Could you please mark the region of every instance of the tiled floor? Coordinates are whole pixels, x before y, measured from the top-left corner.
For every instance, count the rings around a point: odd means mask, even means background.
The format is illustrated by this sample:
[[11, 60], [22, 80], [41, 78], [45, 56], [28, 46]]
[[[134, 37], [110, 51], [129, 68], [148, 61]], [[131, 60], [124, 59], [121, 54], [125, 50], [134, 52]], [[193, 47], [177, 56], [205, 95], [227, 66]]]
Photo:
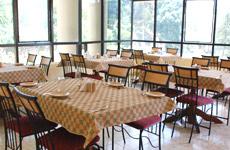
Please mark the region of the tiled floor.
[[[229, 143], [230, 135], [230, 126], [226, 126], [226, 121], [224, 121], [224, 124], [212, 124], [212, 130], [210, 138], [208, 135], [208, 130], [206, 129], [201, 128], [201, 132], [202, 133], [198, 134], [194, 132], [193, 137], [191, 144], [188, 144], [188, 142], [190, 131], [191, 128], [187, 127], [188, 128], [184, 128], [181, 126], [177, 125], [175, 131], [174, 136], [172, 139], [171, 136], [172, 124], [167, 124], [165, 129], [163, 133], [162, 134], [162, 149], [165, 150], [205, 150], [209, 149], [210, 150], [229, 150], [230, 148], [230, 141]], [[123, 143], [123, 140], [120, 132], [115, 132], [115, 150], [134, 150], [138, 149], [138, 140], [132, 139], [126, 134], [125, 133], [126, 139], [126, 144]], [[33, 137], [29, 137], [24, 139], [23, 144], [23, 150], [35, 150]], [[0, 124], [0, 150], [4, 149], [4, 136], [3, 123], [1, 119]], [[137, 130], [129, 128], [130, 127], [125, 126], [125, 127], [132, 136], [138, 137], [139, 132]], [[157, 138], [154, 136], [147, 133], [144, 133], [145, 136], [149, 136], [152, 141], [156, 146], [157, 144]], [[153, 149], [145, 138], [143, 138], [144, 142], [144, 149], [147, 150]], [[221, 103], [221, 107], [219, 109], [219, 113], [227, 115], [226, 114], [226, 110], [227, 108], [222, 105]], [[111, 149], [111, 138], [107, 139], [106, 140], [106, 149]], [[110, 130], [110, 135], [111, 133], [111, 128]]]

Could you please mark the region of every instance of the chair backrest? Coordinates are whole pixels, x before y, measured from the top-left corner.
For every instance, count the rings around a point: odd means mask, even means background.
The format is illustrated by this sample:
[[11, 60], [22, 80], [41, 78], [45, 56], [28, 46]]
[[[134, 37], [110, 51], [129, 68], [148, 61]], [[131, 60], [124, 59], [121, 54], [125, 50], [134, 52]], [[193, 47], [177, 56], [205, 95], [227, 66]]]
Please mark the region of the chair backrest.
[[109, 64], [108, 72], [106, 78], [106, 80], [107, 82], [110, 77], [118, 79], [118, 80], [123, 79], [124, 79], [124, 85], [126, 85], [127, 80], [130, 68], [129, 67], [116, 65]]
[[225, 59], [221, 59], [220, 65], [220, 69], [226, 69], [230, 70], [230, 60]]
[[209, 66], [216, 67], [218, 68], [218, 64], [219, 56], [212, 56], [202, 55], [201, 54], [202, 58], [209, 59], [210, 61], [210, 62]]
[[64, 76], [65, 78], [67, 73], [71, 73], [72, 71], [72, 65], [71, 60], [69, 54], [70, 53], [60, 53], [61, 61], [63, 69]]
[[144, 61], [144, 55], [143, 50], [133, 50], [133, 54], [134, 60], [136, 64], [142, 64]]
[[160, 47], [152, 47], [152, 53], [156, 53], [162, 51], [162, 48]]
[[45, 72], [48, 77], [48, 75], [51, 62], [51, 57], [49, 57], [41, 56], [41, 61], [39, 67], [42, 68]]
[[210, 62], [210, 59], [203, 58], [193, 57], [192, 60], [192, 65], [195, 65], [196, 64], [202, 67], [208, 67]]
[[72, 54], [74, 64], [75, 68], [78, 72], [85, 73], [87, 73], [85, 62], [84, 56], [82, 55], [74, 55]]
[[36, 54], [32, 54], [28, 53], [28, 56], [26, 65], [30, 65], [34, 66], [35, 64], [36, 59], [37, 55]]
[[174, 68], [174, 73], [176, 81], [176, 87], [180, 87], [185, 88], [185, 91], [187, 88], [188, 93], [191, 93], [192, 92], [197, 94], [198, 92], [198, 73], [199, 69], [198, 68], [186, 67], [177, 66], [173, 66]]
[[[157, 71], [149, 70], [145, 70], [145, 72], [142, 86], [142, 90], [144, 89], [145, 85], [145, 84], [149, 84], [151, 86], [148, 86], [154, 88], [153, 90], [157, 89], [161, 87], [161, 88], [165, 88], [167, 91], [167, 89], [169, 85], [169, 80], [172, 74], [167, 72]], [[166, 90], [165, 92], [167, 92]]]
[[173, 55], [177, 55], [178, 49], [176, 48], [167, 48], [166, 51], [166, 53], [172, 54]]
[[131, 50], [124, 50], [124, 48], [121, 52], [121, 53], [120, 57], [126, 59], [131, 59], [133, 54]]
[[155, 71], [168, 72], [168, 64], [163, 64], [151, 63], [146, 64], [148, 65], [148, 69], [151, 70]]
[[[37, 100], [37, 97], [26, 94], [22, 92], [16, 87], [14, 87], [15, 92], [24, 108], [26, 111], [27, 115], [29, 118], [29, 122], [33, 128], [36, 142], [40, 141], [39, 142], [39, 144], [43, 145], [47, 145], [49, 140], [51, 143], [52, 147], [54, 147], [53, 143], [52, 142], [49, 138], [49, 136], [44, 137], [44, 135], [49, 134], [52, 129], [45, 126], [47, 125], [45, 117], [43, 112]], [[43, 137], [43, 141], [39, 140], [42, 136]], [[48, 130], [45, 130], [46, 129]]]
[[228, 58], [229, 61], [230, 59], [230, 57], [226, 57]]
[[117, 56], [118, 52], [118, 50], [115, 50], [107, 49], [106, 52], [107, 55], [111, 57], [116, 56]]
[[[21, 135], [21, 128], [20, 124], [19, 119], [20, 116], [18, 111], [8, 83], [4, 82], [1, 82], [0, 85], [0, 108], [3, 119], [4, 125], [5, 134], [7, 137], [7, 139], [5, 139], [7, 143], [6, 143], [7, 145], [6, 146], [12, 149], [18, 149], [19, 143], [18, 144], [17, 134], [19, 134], [20, 137]], [[12, 130], [14, 129], [18, 129], [17, 132], [19, 133], [14, 132], [17, 130]]]

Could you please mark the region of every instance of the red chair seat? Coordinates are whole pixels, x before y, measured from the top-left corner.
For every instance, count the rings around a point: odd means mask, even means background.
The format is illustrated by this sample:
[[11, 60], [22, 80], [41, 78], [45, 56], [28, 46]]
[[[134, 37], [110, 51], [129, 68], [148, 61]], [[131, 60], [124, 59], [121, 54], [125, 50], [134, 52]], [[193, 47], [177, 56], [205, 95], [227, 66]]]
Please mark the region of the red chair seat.
[[223, 94], [230, 95], [230, 87], [228, 88], [226, 88], [223, 93]]
[[98, 80], [102, 80], [104, 78], [99, 75], [95, 74], [91, 74], [81, 73], [81, 77], [85, 77], [94, 79]]
[[187, 95], [183, 95], [177, 98], [177, 102], [185, 103], [187, 104], [196, 105], [196, 96], [197, 98], [197, 106], [201, 106], [209, 104], [212, 104], [213, 103], [213, 99], [211, 98], [206, 97], [202, 96], [197, 96], [194, 94], [185, 94]]
[[[39, 139], [38, 140], [38, 144], [42, 145], [43, 146], [49, 150], [52, 150], [52, 144], [53, 144], [55, 150], [80, 150], [84, 149], [83, 147], [85, 140], [85, 139], [83, 136], [77, 135], [70, 133], [65, 129], [64, 128], [61, 128], [57, 129], [48, 134], [47, 134]], [[90, 143], [88, 146], [92, 146], [93, 145], [100, 140], [99, 136], [96, 136]], [[47, 143], [45, 142], [43, 141], [47, 141]], [[52, 143], [51, 142], [52, 140]], [[46, 145], [43, 145], [44, 144]]]
[[[26, 136], [33, 135], [34, 133], [34, 129], [31, 123], [31, 120], [29, 120], [29, 117], [25, 116], [19, 118], [19, 122], [22, 136], [24, 137]], [[54, 123], [53, 122], [41, 120], [40, 119], [35, 121], [34, 120], [33, 124], [36, 125], [36, 131], [44, 131], [48, 130], [53, 129], [58, 125]], [[19, 133], [19, 128], [18, 124], [16, 120], [13, 121], [6, 124], [6, 127], [13, 130], [18, 133]]]
[[183, 94], [185, 92], [176, 89], [168, 88], [167, 90], [167, 94], [166, 91], [166, 90], [162, 88], [159, 88], [157, 91], [164, 93], [165, 93], [167, 97], [174, 98], [179, 96]]
[[63, 76], [71, 78], [75, 78], [75, 72], [70, 72], [68, 73], [67, 73]]
[[153, 116], [147, 117], [133, 122], [127, 123], [126, 123], [127, 125], [137, 129], [143, 130], [150, 127], [151, 126], [152, 126], [160, 122], [161, 120], [160, 116], [154, 115]]

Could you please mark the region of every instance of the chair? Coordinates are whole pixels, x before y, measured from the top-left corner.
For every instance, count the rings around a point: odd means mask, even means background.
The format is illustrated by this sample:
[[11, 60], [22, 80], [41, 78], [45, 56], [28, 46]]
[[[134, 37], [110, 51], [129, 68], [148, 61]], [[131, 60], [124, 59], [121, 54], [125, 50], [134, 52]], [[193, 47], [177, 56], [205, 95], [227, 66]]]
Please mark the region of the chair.
[[203, 67], [209, 67], [210, 59], [203, 58], [193, 57], [192, 60], [192, 66], [196, 64], [197, 65]]
[[[46, 120], [41, 108], [38, 102], [37, 97], [25, 94], [15, 87], [14, 89], [21, 102], [23, 106], [26, 111], [29, 118], [29, 122], [32, 126], [35, 133], [36, 148], [40, 150], [71, 150], [78, 149], [76, 150], [84, 149], [84, 145], [85, 139], [83, 136], [77, 135], [70, 133], [65, 129], [62, 127], [55, 129], [55, 128], [51, 130], [49, 129], [45, 131], [41, 131], [37, 130], [38, 124], [31, 123], [37, 120], [41, 120], [45, 121]], [[90, 143], [87, 147], [88, 148], [96, 144], [99, 140], [99, 136], [96, 136]]]
[[43, 69], [47, 76], [48, 76], [50, 66], [51, 62], [51, 58], [49, 57], [42, 56], [41, 59], [41, 61], [39, 67]]
[[33, 54], [30, 54], [29, 52], [26, 65], [29, 65], [34, 66], [35, 64], [36, 59], [37, 55]]
[[75, 72], [73, 72], [72, 67], [72, 63], [70, 58], [69, 53], [60, 53], [61, 61], [61, 62], [63, 69], [64, 77], [75, 78]]
[[166, 51], [166, 53], [172, 54], [173, 55], [177, 55], [178, 49], [176, 48], [167, 48]]
[[163, 50], [162, 49], [161, 47], [160, 47], [152, 47], [152, 53], [157, 53]]
[[142, 65], [142, 64], [144, 61], [144, 55], [143, 50], [133, 50], [133, 54], [134, 60], [137, 65]]
[[162, 64], [152, 63], [148, 63], [147, 65], [149, 70], [159, 71], [164, 72], [168, 72], [168, 64]]
[[220, 56], [212, 56], [200, 55], [203, 57], [201, 58], [210, 59], [210, 64], [209, 65], [210, 67], [214, 67], [217, 68], [218, 71], [219, 61], [218, 63], [219, 57]]
[[124, 82], [124, 86], [126, 86], [128, 76], [129, 72], [130, 67], [129, 69], [129, 67], [116, 65], [109, 64], [108, 72], [106, 78], [106, 82], [108, 82], [109, 78], [112, 79], [114, 79], [119, 82], [123, 80]]
[[121, 53], [120, 57], [124, 59], [131, 59], [133, 54], [131, 50], [124, 50], [124, 48], [121, 52]]
[[119, 51], [115, 50], [108, 49], [107, 48], [106, 53], [109, 57], [113, 57], [117, 56], [118, 52]]
[[[147, 70], [145, 70], [144, 81], [143, 79], [142, 89], [143, 91], [147, 84], [147, 91], [151, 90], [152, 91], [157, 91], [157, 89], [162, 88], [164, 88], [166, 93], [169, 84], [169, 80], [171, 75], [171, 73], [155, 71]], [[155, 134], [160, 137], [158, 137], [159, 147], [160, 150], [161, 148], [161, 115], [151, 115], [153, 116], [143, 118], [139, 120], [127, 123], [125, 124], [127, 125], [134, 128], [138, 130], [140, 130], [139, 139], [139, 150], [143, 149], [142, 135], [143, 131], [144, 131], [153, 126], [159, 123], [158, 134], [156, 132]], [[122, 131], [123, 133], [123, 130]]]
[[230, 68], [230, 60], [226, 59], [221, 59], [220, 65], [220, 69], [223, 70], [228, 70], [229, 72]]
[[74, 55], [72, 54], [74, 64], [75, 68], [78, 72], [85, 73], [87, 73], [85, 62], [83, 55]]
[[[35, 134], [33, 128], [29, 122], [29, 118], [26, 116], [21, 115], [15, 101], [13, 96], [12, 95], [11, 90], [8, 83], [4, 82], [0, 82], [0, 107], [1, 113], [3, 117], [5, 136], [5, 149], [9, 148], [14, 150], [18, 149], [22, 150], [22, 141], [24, 137], [30, 136]], [[52, 129], [58, 126], [54, 123], [47, 121], [36, 120], [36, 122], [32, 122], [39, 125], [37, 129], [37, 130], [41, 131], [42, 130]]]
[[[213, 99], [206, 97], [198, 95], [198, 68], [184, 67], [174, 66], [174, 73], [177, 87], [182, 87], [184, 88], [186, 92], [185, 94], [178, 97], [177, 98], [177, 103], [182, 103], [182, 105], [187, 105], [187, 108], [181, 110], [180, 113], [176, 110], [176, 113], [177, 117], [174, 122], [172, 133], [172, 138], [174, 133], [175, 125], [177, 120], [182, 119], [182, 117], [188, 117], [188, 122], [192, 124], [192, 127], [189, 140], [189, 144], [191, 141], [194, 128], [195, 126], [197, 130], [199, 133], [199, 127], [203, 127], [209, 130], [209, 136], [211, 132], [212, 117], [213, 109]], [[196, 116], [198, 112], [203, 112], [197, 108], [203, 106], [208, 106], [206, 105], [211, 105], [211, 112], [209, 126], [204, 126], [198, 123]]]
[[228, 58], [229, 61], [230, 59], [230, 57], [226, 57]]

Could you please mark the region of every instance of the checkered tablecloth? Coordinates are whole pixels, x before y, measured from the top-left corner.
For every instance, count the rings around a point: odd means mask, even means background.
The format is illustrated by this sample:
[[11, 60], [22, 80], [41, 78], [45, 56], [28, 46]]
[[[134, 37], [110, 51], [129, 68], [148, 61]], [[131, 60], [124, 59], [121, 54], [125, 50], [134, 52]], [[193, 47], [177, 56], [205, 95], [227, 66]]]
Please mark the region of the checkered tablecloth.
[[85, 59], [86, 68], [92, 69], [98, 72], [100, 71], [107, 70], [108, 70], [108, 64], [111, 64], [125, 66], [130, 67], [134, 65], [134, 61], [132, 59], [128, 59], [114, 58], [101, 58], [99, 59]]
[[17, 66], [9, 65], [0, 68], [0, 80], [2, 80], [6, 81], [10, 83], [18, 83], [32, 81], [46, 81], [47, 79], [47, 77], [45, 73], [41, 68], [37, 67], [31, 68], [29, 69], [25, 66]]
[[[67, 80], [53, 81], [43, 83], [39, 86], [34, 88], [20, 88], [25, 92], [34, 95], [38, 96], [39, 102], [44, 113], [46, 118], [49, 120], [60, 124], [70, 132], [73, 133], [84, 136], [86, 139], [85, 145], [89, 143], [103, 128], [112, 126], [137, 120], [148, 116], [161, 114], [172, 110], [175, 106], [174, 102], [170, 98], [166, 97], [159, 98], [155, 98], [144, 96], [140, 90], [125, 87], [125, 88], [118, 89], [113, 87], [110, 87], [101, 81], [95, 80], [96, 84], [96, 91], [91, 93], [87, 92], [80, 92], [78, 85], [85, 81], [74, 79], [65, 79]], [[57, 90], [58, 88], [62, 89], [67, 92], [70, 92], [69, 98], [63, 99], [52, 98], [49, 96], [44, 96], [43, 93], [51, 92]]]
[[175, 64], [176, 61], [180, 59], [181, 59], [181, 57], [176, 55], [168, 54], [161, 54], [163, 55], [157, 54], [144, 54], [144, 59], [149, 61], [161, 63], [174, 64]]

